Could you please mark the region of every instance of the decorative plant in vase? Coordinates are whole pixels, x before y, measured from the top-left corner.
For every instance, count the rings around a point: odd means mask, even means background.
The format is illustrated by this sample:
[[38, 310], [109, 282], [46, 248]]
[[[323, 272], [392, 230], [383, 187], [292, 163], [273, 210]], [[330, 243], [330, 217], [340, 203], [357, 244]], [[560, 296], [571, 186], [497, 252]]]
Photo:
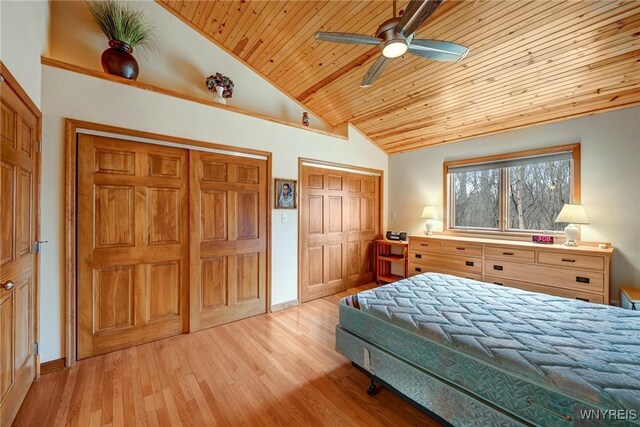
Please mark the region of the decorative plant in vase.
[[206, 83], [207, 87], [210, 92], [214, 93], [214, 100], [220, 103], [226, 104], [226, 98], [231, 98], [233, 94], [234, 84], [232, 80], [225, 76], [220, 73], [216, 73], [215, 75], [212, 75], [206, 78]]
[[135, 8], [132, 3], [109, 0], [104, 1], [90, 1], [86, 3], [95, 23], [109, 40], [109, 48], [102, 53], [101, 60], [103, 69], [106, 73], [134, 80], [138, 77], [139, 65], [132, 54], [134, 48], [150, 47], [154, 37], [154, 28], [146, 19], [143, 12]]

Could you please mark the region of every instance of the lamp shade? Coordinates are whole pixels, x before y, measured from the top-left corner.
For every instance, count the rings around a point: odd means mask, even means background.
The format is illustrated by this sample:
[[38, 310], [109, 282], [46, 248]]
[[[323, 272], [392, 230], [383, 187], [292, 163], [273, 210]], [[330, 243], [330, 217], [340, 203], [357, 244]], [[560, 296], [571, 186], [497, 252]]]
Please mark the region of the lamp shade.
[[438, 219], [438, 216], [435, 207], [431, 206], [425, 206], [423, 210], [421, 215], [421, 219]]
[[584, 209], [582, 205], [574, 204], [565, 204], [555, 220], [555, 222], [575, 224], [589, 224], [589, 222]]

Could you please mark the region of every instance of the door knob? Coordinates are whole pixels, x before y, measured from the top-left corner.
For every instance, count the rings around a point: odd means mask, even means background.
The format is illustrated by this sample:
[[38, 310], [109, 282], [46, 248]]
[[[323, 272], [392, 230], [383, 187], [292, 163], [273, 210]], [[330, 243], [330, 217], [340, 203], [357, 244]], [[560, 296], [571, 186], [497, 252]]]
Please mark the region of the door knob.
[[14, 287], [14, 283], [12, 281], [8, 281], [1, 285], [1, 286], [8, 291], [12, 290]]

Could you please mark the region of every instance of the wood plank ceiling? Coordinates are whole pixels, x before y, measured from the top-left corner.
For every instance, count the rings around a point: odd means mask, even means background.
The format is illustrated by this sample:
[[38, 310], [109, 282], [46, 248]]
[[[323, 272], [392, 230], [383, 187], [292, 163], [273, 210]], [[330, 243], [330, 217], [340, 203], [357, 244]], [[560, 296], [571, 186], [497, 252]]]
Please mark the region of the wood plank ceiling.
[[448, 1], [416, 32], [416, 37], [453, 41], [471, 48], [469, 55], [461, 63], [438, 63], [407, 55], [392, 62], [383, 75], [373, 86], [365, 89], [358, 87], [362, 77], [379, 52], [377, 47], [316, 42], [314, 36], [316, 30], [373, 34], [381, 22], [391, 17], [391, 1], [175, 1], [161, 0], [163, 6], [228, 50], [334, 127], [351, 122], [389, 154], [556, 120], [640, 104], [640, 1], [490, 1]]

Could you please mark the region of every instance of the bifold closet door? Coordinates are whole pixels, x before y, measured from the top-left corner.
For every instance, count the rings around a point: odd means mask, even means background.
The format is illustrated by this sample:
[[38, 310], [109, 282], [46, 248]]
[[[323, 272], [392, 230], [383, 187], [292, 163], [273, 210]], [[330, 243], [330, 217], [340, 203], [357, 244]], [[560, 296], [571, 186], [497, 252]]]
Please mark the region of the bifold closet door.
[[190, 151], [191, 257], [190, 327], [193, 331], [267, 312], [267, 225], [268, 199], [267, 160], [253, 159], [194, 151]]
[[187, 150], [88, 135], [78, 135], [77, 216], [77, 314], [78, 358], [84, 358], [186, 332], [188, 325], [189, 226]]
[[306, 301], [336, 293], [374, 280], [373, 244], [380, 234], [380, 177], [312, 166], [302, 166], [301, 176], [300, 227], [300, 278], [301, 300]]

